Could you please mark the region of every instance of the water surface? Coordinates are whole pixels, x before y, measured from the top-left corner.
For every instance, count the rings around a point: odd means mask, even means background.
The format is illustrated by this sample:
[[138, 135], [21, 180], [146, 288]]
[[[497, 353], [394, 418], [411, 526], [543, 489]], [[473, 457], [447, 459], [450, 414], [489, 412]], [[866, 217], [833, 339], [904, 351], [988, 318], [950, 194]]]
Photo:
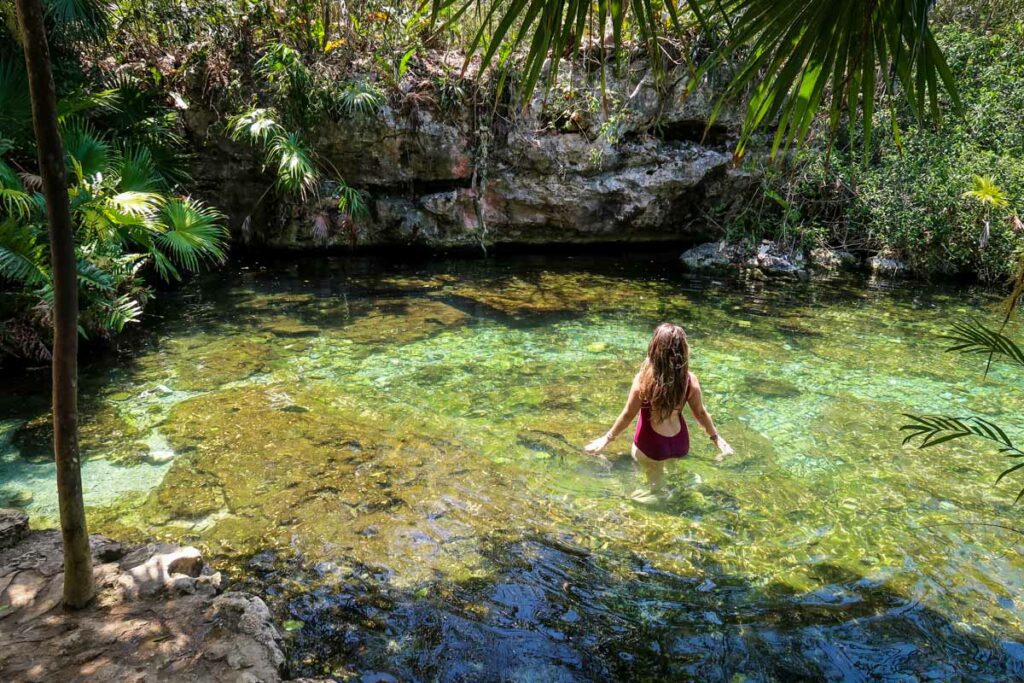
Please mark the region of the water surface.
[[[144, 341], [128, 356], [85, 366], [82, 378], [84, 480], [92, 530], [131, 540], [170, 539], [202, 546], [239, 587], [260, 591], [288, 630], [290, 673], [437, 680], [800, 680], [1000, 680], [1024, 676], [1021, 536], [980, 523], [1015, 524], [1014, 481], [991, 486], [1003, 463], [983, 443], [920, 451], [900, 447], [900, 412], [981, 413], [1012, 431], [1024, 403], [1019, 374], [1001, 365], [982, 383], [980, 361], [942, 353], [941, 334], [952, 319], [993, 316], [990, 299], [965, 293], [855, 282], [762, 285], [684, 276], [672, 258], [516, 259], [405, 264], [348, 260], [251, 263], [166, 294]], [[603, 461], [582, 456], [580, 446], [606, 430], [621, 406], [653, 326], [666, 319], [686, 326], [709, 408], [737, 455], [716, 465], [713, 446], [697, 432], [692, 456], [670, 469], [671, 496], [653, 501], [631, 496], [644, 483], [628, 458], [629, 437], [620, 437]], [[0, 498], [29, 510], [36, 526], [55, 523], [56, 505], [48, 442], [45, 375], [14, 379], [0, 403]]]

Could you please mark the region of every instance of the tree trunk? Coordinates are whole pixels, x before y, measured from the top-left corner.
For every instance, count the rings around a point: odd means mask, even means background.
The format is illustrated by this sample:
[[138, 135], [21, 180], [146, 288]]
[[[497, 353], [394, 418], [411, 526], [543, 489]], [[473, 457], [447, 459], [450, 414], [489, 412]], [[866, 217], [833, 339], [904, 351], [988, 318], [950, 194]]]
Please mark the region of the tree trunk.
[[94, 596], [91, 555], [83, 502], [78, 441], [77, 384], [78, 300], [77, 272], [73, 230], [66, 179], [63, 147], [58, 128], [55, 87], [53, 81], [41, 0], [16, 0], [31, 95], [34, 126], [49, 228], [54, 294], [52, 372], [52, 393], [54, 428], [54, 447], [60, 516], [64, 550], [64, 573], [63, 600], [66, 607], [83, 608]]

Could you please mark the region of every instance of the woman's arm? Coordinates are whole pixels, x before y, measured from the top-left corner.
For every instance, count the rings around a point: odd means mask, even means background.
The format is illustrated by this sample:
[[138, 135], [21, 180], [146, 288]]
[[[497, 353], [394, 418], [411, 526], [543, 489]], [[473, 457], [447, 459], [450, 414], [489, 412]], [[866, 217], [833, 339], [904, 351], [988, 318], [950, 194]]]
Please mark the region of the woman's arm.
[[704, 404], [700, 384], [695, 375], [691, 372], [689, 377], [690, 385], [689, 395], [687, 401], [695, 418], [708, 435], [719, 450], [718, 460], [734, 452], [731, 446], [718, 434], [711, 416]]
[[625, 404], [620, 414], [606, 434], [589, 443], [584, 450], [591, 455], [599, 453], [626, 428], [634, 419], [639, 411], [641, 404], [638, 375], [634, 380]]

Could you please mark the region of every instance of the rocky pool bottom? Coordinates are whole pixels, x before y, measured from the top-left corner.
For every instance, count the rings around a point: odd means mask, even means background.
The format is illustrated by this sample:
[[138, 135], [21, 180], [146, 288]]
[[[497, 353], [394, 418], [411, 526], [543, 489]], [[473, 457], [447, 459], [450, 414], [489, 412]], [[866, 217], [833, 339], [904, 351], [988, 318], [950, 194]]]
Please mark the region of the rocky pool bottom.
[[[89, 365], [82, 372], [84, 479], [92, 531], [128, 541], [167, 540], [199, 546], [235, 587], [263, 595], [286, 634], [287, 674], [391, 680], [799, 679], [1002, 680], [1023, 676], [1020, 536], [986, 524], [1014, 524], [1014, 480], [991, 486], [1003, 463], [980, 444], [919, 450], [900, 448], [901, 411], [979, 413], [1013, 430], [1024, 400], [1014, 368], [998, 366], [983, 383], [981, 361], [943, 353], [942, 333], [955, 318], [993, 316], [985, 295], [860, 280], [786, 284], [719, 280], [682, 274], [675, 258], [596, 257], [407, 263], [350, 260], [249, 263], [165, 295], [141, 345], [131, 355]], [[710, 410], [738, 453], [718, 466], [704, 438], [670, 474], [672, 496], [657, 500], [631, 495], [641, 485], [623, 436], [604, 460], [584, 458], [578, 448], [609, 425], [619, 409], [652, 328], [665, 319], [687, 326]], [[0, 504], [24, 507], [38, 524], [57, 516], [49, 458], [45, 375], [12, 378], [0, 402]]]

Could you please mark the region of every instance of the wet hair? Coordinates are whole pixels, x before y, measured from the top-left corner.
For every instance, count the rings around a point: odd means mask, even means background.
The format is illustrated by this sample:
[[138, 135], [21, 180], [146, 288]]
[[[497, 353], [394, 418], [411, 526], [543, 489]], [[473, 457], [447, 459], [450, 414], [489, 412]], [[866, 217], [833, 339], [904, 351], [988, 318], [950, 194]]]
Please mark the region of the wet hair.
[[685, 331], [680, 326], [669, 323], [662, 323], [655, 331], [648, 345], [647, 357], [641, 365], [639, 373], [639, 388], [642, 401], [650, 404], [656, 418], [660, 421], [667, 419], [683, 402], [688, 385], [690, 351]]

